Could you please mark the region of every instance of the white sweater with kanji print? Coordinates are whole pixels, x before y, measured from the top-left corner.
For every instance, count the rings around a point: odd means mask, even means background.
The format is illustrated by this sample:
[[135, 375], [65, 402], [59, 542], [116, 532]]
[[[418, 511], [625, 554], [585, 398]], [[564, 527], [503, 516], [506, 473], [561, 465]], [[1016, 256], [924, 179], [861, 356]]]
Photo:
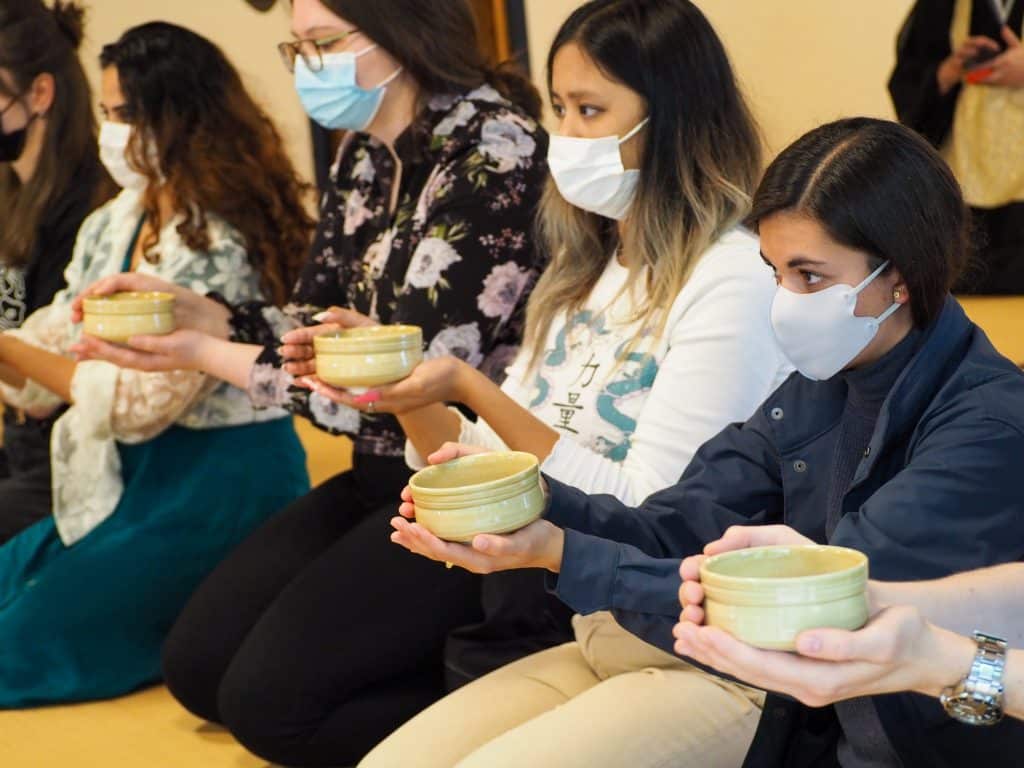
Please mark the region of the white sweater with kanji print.
[[[553, 323], [539, 367], [529, 373], [530, 351], [524, 348], [508, 370], [502, 391], [562, 435], [542, 466], [542, 472], [587, 492], [612, 494], [631, 506], [677, 481], [698, 448], [730, 423], [745, 421], [792, 370], [776, 345], [769, 318], [776, 285], [769, 269], [761, 261], [757, 238], [738, 228], [726, 234], [704, 254], [671, 307], [666, 330], [657, 341], [638, 344], [623, 362], [619, 354], [637, 335], [641, 325], [629, 322], [637, 296], [623, 289], [629, 271], [612, 257], [582, 311]], [[504, 441], [484, 420], [473, 422], [460, 414], [462, 424], [459, 442], [500, 450], [508, 449]], [[424, 467], [423, 459], [408, 442], [405, 457], [412, 468]]]

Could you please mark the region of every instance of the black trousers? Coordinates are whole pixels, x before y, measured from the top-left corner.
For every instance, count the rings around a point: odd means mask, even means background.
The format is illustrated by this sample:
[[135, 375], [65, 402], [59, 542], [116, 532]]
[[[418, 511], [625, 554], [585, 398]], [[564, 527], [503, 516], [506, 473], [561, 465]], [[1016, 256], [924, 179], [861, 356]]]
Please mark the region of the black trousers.
[[29, 419], [22, 423], [9, 408], [4, 411], [4, 446], [0, 450], [0, 545], [21, 531], [52, 514], [51, 476], [49, 449], [49, 438], [52, 420], [41, 422]]
[[963, 294], [986, 295], [1024, 295], [1024, 203], [1014, 203], [998, 208], [990, 209], [972, 208], [976, 246], [976, 255], [954, 291]]
[[444, 695], [442, 654], [446, 635], [454, 628], [480, 620], [479, 577], [412, 554], [390, 541], [390, 524], [409, 473], [401, 459], [361, 458], [356, 470], [336, 476], [281, 512], [254, 533], [212, 573], [191, 599], [167, 639], [164, 650], [164, 673], [170, 690], [186, 708], [204, 719], [223, 723], [245, 747], [268, 761], [294, 766], [336, 766], [354, 763], [399, 725]]

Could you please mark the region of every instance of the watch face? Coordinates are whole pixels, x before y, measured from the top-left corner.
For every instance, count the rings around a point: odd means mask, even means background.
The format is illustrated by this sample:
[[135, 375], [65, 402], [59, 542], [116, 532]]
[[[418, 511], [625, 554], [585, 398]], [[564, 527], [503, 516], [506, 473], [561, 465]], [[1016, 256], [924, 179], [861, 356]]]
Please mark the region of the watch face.
[[1001, 710], [994, 706], [990, 702], [967, 695], [950, 700], [947, 705], [947, 711], [953, 717], [967, 724], [976, 725], [994, 724], [1000, 720], [1002, 716]]

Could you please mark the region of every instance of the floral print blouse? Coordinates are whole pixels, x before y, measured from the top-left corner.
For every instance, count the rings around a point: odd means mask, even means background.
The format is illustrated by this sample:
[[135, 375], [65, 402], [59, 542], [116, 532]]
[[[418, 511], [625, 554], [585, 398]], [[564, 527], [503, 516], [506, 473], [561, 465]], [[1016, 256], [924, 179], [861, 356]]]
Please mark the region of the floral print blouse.
[[394, 416], [366, 415], [294, 386], [277, 351], [280, 335], [291, 328], [314, 323], [311, 316], [332, 305], [354, 308], [384, 324], [407, 323], [422, 326], [428, 356], [454, 355], [498, 378], [514, 357], [521, 337], [526, 298], [546, 263], [533, 247], [533, 218], [546, 178], [547, 137], [538, 124], [501, 97], [491, 86], [484, 86], [463, 95], [433, 97], [420, 119], [395, 142], [394, 152], [373, 137], [351, 133], [341, 147], [320, 207], [320, 220], [312, 251], [284, 311], [257, 302], [234, 306], [232, 323], [236, 340], [265, 345], [252, 372], [249, 395], [257, 406], [282, 406], [307, 418], [324, 431], [353, 435], [357, 454], [403, 457], [405, 439]]

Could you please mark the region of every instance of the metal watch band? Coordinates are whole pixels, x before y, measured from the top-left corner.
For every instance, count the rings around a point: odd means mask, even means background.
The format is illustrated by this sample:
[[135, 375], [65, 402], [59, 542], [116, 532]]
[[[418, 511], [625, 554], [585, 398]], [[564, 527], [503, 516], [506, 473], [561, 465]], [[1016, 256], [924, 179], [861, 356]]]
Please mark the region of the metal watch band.
[[949, 716], [969, 725], [993, 725], [1002, 719], [1003, 677], [1007, 644], [1003, 639], [976, 631], [973, 635], [978, 647], [968, 675], [956, 686], [942, 693], [941, 701]]

